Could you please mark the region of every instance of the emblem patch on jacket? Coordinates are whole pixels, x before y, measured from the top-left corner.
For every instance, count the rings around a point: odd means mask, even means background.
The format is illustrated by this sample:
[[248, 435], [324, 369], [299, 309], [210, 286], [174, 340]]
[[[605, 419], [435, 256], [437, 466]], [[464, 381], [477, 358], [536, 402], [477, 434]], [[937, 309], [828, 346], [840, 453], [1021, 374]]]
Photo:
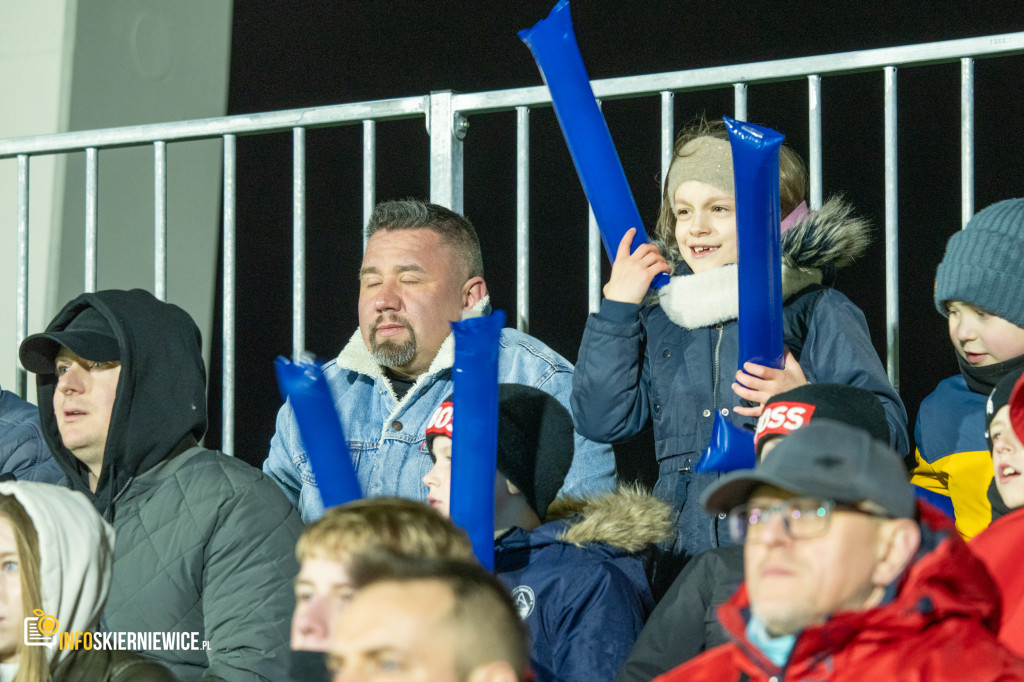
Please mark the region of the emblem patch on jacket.
[[534, 591], [529, 586], [523, 585], [519, 585], [512, 590], [511, 595], [514, 603], [522, 620], [525, 620], [532, 612], [534, 608], [536, 599]]

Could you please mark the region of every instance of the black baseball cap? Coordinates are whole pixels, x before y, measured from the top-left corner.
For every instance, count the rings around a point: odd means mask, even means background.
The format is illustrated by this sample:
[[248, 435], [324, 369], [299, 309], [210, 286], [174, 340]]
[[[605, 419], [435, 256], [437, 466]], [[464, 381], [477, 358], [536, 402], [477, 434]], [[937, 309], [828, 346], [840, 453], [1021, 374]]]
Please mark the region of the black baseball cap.
[[61, 347], [66, 347], [81, 357], [96, 362], [116, 361], [120, 359], [120, 348], [112, 328], [102, 314], [94, 308], [87, 307], [62, 330], [45, 332], [29, 336], [21, 344], [19, 354], [22, 365], [28, 370], [37, 374], [55, 374], [55, 359]]
[[787, 436], [757, 468], [732, 472], [722, 478], [704, 494], [703, 503], [708, 512], [724, 513], [747, 501], [752, 493], [761, 485], [772, 485], [798, 494], [846, 502], [871, 501], [893, 517], [913, 518], [915, 507], [914, 497], [902, 459], [896, 452], [864, 430], [832, 420], [819, 419]]

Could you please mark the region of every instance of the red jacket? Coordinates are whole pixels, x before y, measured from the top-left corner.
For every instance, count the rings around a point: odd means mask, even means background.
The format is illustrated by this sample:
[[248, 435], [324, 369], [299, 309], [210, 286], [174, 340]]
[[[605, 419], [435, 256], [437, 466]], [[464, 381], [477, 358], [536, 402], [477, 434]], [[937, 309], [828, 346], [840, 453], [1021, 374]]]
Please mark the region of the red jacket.
[[972, 551], [985, 565], [996, 584], [1001, 597], [1002, 613], [999, 625], [999, 640], [1019, 655], [1024, 656], [1024, 572], [1021, 565], [1020, 545], [1024, 537], [1024, 510], [1018, 510], [994, 521], [987, 529], [975, 537], [968, 545]]
[[933, 508], [920, 502], [922, 547], [910, 568], [905, 572], [894, 599], [866, 611], [837, 613], [824, 624], [800, 632], [784, 670], [775, 665], [745, 638], [750, 606], [744, 585], [717, 613], [732, 641], [711, 650], [661, 676], [655, 682], [686, 682], [747, 680], [781, 682], [785, 680], [819, 681], [828, 680], [914, 682], [1024, 680], [1024, 661], [998, 643], [995, 633], [999, 617], [998, 594], [983, 565], [974, 557], [946, 517]]

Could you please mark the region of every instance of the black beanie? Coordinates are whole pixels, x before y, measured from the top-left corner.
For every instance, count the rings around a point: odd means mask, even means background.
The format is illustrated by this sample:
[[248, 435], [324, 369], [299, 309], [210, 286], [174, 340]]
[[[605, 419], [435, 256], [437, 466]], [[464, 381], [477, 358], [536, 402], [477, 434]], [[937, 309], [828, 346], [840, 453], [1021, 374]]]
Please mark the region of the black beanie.
[[[1022, 397], [1022, 390], [1014, 391], [1024, 372], [1024, 368], [1018, 368], [1009, 372], [999, 380], [990, 394], [986, 404], [985, 419], [985, 435], [990, 451], [992, 450], [992, 442], [989, 433], [989, 428], [996, 412], [1011, 402], [1011, 396], [1018, 405]], [[1010, 420], [1013, 427], [1016, 431], [1020, 420], [1019, 409], [1011, 408], [1012, 415]]]
[[[548, 508], [561, 488], [573, 460], [575, 435], [571, 416], [567, 409], [548, 393], [530, 386], [515, 384], [500, 384], [498, 393], [497, 472], [506, 478], [521, 491], [526, 502], [543, 522], [546, 517]], [[435, 412], [426, 429], [427, 448], [431, 449], [433, 440], [438, 435], [450, 435], [452, 431], [452, 399], [450, 395]]]
[[767, 436], [785, 435], [806, 425], [807, 421], [823, 418], [841, 422], [864, 430], [873, 438], [887, 444], [890, 440], [890, 432], [884, 409], [878, 396], [872, 392], [862, 388], [841, 384], [822, 383], [805, 385], [792, 390], [775, 395], [766, 402], [755, 432], [755, 448], [759, 456]]

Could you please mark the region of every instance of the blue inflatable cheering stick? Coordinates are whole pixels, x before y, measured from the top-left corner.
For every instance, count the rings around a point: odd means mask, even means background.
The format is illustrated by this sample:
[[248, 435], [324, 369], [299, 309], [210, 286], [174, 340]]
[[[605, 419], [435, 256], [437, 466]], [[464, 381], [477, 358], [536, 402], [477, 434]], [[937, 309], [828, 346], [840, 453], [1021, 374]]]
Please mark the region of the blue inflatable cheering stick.
[[296, 418], [302, 440], [314, 474], [325, 509], [362, 498], [362, 493], [354, 469], [339, 417], [326, 380], [318, 364], [304, 361], [294, 362], [279, 356], [275, 361], [275, 370], [282, 397], [289, 401]]
[[[779, 152], [784, 136], [774, 130], [724, 117], [732, 148], [737, 222], [739, 302], [738, 328], [739, 344], [738, 370], [746, 361], [780, 369], [784, 367], [782, 308], [779, 167]], [[754, 467], [756, 463], [753, 435], [716, 413], [711, 441], [697, 465], [697, 471], [726, 471]]]
[[[554, 109], [586, 195], [593, 209], [605, 248], [610, 260], [614, 261], [619, 243], [630, 228], [637, 228], [630, 247], [631, 253], [647, 241], [641, 219], [605, 120], [596, 102], [572, 27], [568, 0], [560, 0], [545, 19], [518, 34], [531, 51], [551, 94]], [[657, 288], [669, 283], [669, 275], [658, 273], [651, 284]]]
[[450, 513], [452, 521], [467, 532], [477, 559], [489, 572], [494, 566], [494, 489], [496, 474], [498, 406], [498, 358], [500, 333], [505, 323], [505, 312], [498, 310], [487, 316], [466, 319], [451, 324], [455, 339], [455, 352], [453, 368], [453, 426], [450, 501]]

